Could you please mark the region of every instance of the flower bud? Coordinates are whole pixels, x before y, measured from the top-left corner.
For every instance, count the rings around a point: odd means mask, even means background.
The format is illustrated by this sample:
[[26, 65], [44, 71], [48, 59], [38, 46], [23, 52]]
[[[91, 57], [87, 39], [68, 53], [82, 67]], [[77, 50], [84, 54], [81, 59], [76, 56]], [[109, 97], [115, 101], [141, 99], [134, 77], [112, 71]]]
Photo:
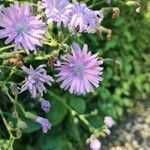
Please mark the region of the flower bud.
[[134, 1], [130, 0], [132, 1], [128, 1], [127, 0], [126, 5], [131, 6], [138, 6], [139, 4], [139, 2], [138, 1]]
[[40, 98], [41, 108], [43, 110], [47, 113], [49, 110], [51, 106], [50, 102], [42, 98]]
[[17, 135], [17, 139], [19, 139], [22, 135], [22, 131], [20, 130], [18, 130], [16, 134]]
[[112, 134], [110, 133], [112, 132], [108, 129], [104, 129], [106, 130], [104, 132], [108, 135]]
[[101, 142], [97, 139], [95, 139], [91, 141], [90, 144], [90, 149], [93, 150], [100, 150], [101, 148]]
[[104, 118], [104, 121], [105, 125], [109, 127], [110, 129], [115, 123], [115, 121], [111, 118], [113, 117], [107, 116]]
[[12, 94], [14, 95], [18, 95], [19, 92], [18, 89], [17, 85], [15, 83], [11, 83], [10, 88]]
[[21, 120], [18, 120], [17, 127], [22, 129], [26, 129], [27, 128], [27, 124]]
[[26, 112], [25, 115], [25, 117], [31, 119], [32, 120], [36, 120], [38, 116], [35, 115], [30, 112]]

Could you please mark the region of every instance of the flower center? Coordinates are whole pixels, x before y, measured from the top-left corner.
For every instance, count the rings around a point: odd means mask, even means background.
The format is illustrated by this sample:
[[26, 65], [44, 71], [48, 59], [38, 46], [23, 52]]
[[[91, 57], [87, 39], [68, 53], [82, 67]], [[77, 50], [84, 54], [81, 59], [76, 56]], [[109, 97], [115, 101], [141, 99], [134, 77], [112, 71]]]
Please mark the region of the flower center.
[[27, 25], [22, 23], [18, 23], [16, 26], [16, 30], [18, 34], [19, 32], [19, 34], [24, 33], [28, 30]]
[[75, 65], [74, 68], [75, 74], [78, 76], [82, 76], [84, 73], [84, 68], [83, 64], [79, 63]]

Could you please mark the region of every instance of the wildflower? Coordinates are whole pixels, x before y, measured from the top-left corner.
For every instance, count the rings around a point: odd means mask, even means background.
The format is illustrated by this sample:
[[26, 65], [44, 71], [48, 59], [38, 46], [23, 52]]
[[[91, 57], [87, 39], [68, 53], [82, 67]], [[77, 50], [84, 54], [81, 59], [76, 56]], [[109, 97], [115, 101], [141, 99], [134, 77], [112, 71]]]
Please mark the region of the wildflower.
[[113, 117], [107, 116], [104, 118], [104, 121], [105, 125], [109, 127], [110, 129], [115, 123], [115, 121], [111, 118]]
[[101, 142], [97, 139], [95, 139], [91, 141], [90, 144], [90, 149], [93, 150], [100, 150], [101, 148]]
[[57, 65], [57, 70], [59, 71], [58, 75], [55, 75], [58, 77], [57, 82], [61, 82], [62, 80], [61, 88], [67, 90], [65, 89], [69, 89], [69, 92], [72, 93], [80, 95], [82, 94], [85, 95], [86, 93], [93, 92], [94, 90], [93, 86], [98, 87], [99, 87], [99, 84], [102, 79], [100, 76], [102, 73], [103, 68], [99, 66], [104, 62], [99, 60], [98, 61], [97, 55], [99, 54], [92, 55], [91, 52], [88, 52], [88, 46], [85, 44], [82, 51], [79, 45], [74, 43], [72, 47], [72, 54], [65, 57], [61, 63], [61, 66]]
[[70, 10], [70, 18], [69, 25], [68, 25], [70, 30], [73, 31], [71, 30], [78, 29], [79, 27], [79, 32], [83, 32], [94, 33], [98, 31], [98, 27], [101, 22], [103, 19], [103, 14], [99, 11], [94, 11], [88, 8], [86, 4], [82, 3], [75, 3], [73, 4], [72, 5], [72, 6]]
[[15, 50], [16, 50], [22, 47], [23, 47], [28, 55], [30, 52], [31, 51], [35, 51], [36, 49], [35, 45], [41, 46], [41, 44], [40, 40], [43, 39], [45, 31], [46, 31], [45, 24], [37, 17], [39, 16], [33, 16], [30, 10], [29, 4], [25, 3], [26, 4], [19, 4], [16, 0], [13, 5], [12, 3], [10, 6], [11, 7], [4, 8], [1, 10], [0, 17], [1, 17], [0, 26], [3, 29], [0, 29], [0, 38], [7, 38], [7, 39], [4, 44], [8, 44], [14, 41], [15, 43]]
[[50, 102], [42, 98], [40, 100], [41, 105], [41, 109], [45, 111], [46, 112], [48, 112], [51, 106]]
[[59, 27], [62, 22], [63, 22], [65, 26], [67, 23], [69, 18], [68, 17], [65, 13], [67, 9], [68, 4], [69, 4], [68, 0], [60, 0], [62, 1], [58, 0], [42, 0], [43, 4], [44, 9], [45, 7], [45, 12], [48, 19], [49, 24], [50, 23], [54, 21], [55, 22], [57, 22], [57, 24]]
[[30, 64], [30, 69], [29, 69], [24, 66], [22, 67], [23, 71], [25, 71], [28, 75], [29, 76], [25, 78], [25, 84], [22, 86], [21, 91], [22, 92], [29, 89], [30, 92], [33, 98], [36, 98], [38, 96], [43, 96], [43, 92], [46, 92], [46, 89], [44, 85], [46, 82], [50, 87], [51, 85], [54, 80], [51, 76], [47, 75], [47, 72], [43, 67], [47, 66], [45, 65], [41, 65], [39, 66], [34, 70], [32, 66]]
[[42, 117], [37, 117], [36, 122], [39, 122], [37, 123], [41, 124], [43, 132], [43, 133], [47, 133], [48, 130], [51, 129], [51, 125], [52, 126], [48, 120]]

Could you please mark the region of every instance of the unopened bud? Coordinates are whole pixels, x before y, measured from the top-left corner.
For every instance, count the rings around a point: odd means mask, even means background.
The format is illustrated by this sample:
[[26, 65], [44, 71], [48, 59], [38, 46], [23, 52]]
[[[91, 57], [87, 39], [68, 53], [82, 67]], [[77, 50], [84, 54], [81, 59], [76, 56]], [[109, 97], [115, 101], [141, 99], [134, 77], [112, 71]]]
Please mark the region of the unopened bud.
[[13, 118], [17, 118], [18, 117], [18, 113], [17, 112], [13, 112], [12, 115]]
[[21, 120], [18, 120], [17, 127], [22, 129], [26, 129], [27, 128], [27, 124]]
[[13, 122], [10, 121], [8, 124], [10, 128], [13, 128]]
[[26, 112], [25, 115], [25, 117], [31, 119], [32, 120], [36, 120], [38, 116], [35, 115], [30, 112]]
[[15, 83], [11, 83], [10, 88], [12, 94], [14, 95], [18, 95], [19, 92], [18, 89], [17, 85]]
[[18, 140], [22, 135], [22, 131], [20, 130], [18, 130], [16, 134]]
[[101, 142], [97, 139], [93, 139], [90, 143], [90, 149], [93, 150], [100, 150], [101, 148]]
[[139, 4], [139, 2], [137, 1], [128, 1], [127, 0], [126, 5], [131, 6], [138, 6]]

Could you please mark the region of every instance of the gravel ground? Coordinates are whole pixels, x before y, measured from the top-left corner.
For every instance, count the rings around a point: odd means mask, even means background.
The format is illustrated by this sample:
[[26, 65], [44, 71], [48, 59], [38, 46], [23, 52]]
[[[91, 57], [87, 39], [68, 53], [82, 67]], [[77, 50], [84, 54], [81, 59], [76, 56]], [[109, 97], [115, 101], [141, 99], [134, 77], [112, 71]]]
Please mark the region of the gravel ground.
[[112, 134], [102, 142], [102, 150], [150, 150], [150, 106], [150, 102], [146, 102], [145, 104], [139, 103], [137, 105], [130, 113], [128, 119], [121, 125], [116, 126], [112, 131]]

